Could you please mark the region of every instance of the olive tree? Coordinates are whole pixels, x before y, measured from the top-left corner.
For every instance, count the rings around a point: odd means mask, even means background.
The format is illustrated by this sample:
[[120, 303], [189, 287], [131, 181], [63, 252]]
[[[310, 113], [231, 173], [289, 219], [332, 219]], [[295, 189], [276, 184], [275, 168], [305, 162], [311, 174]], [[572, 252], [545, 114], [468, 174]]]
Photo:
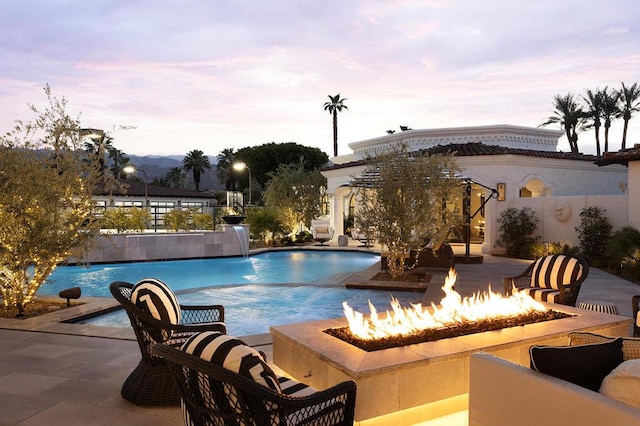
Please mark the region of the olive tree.
[[303, 160], [295, 164], [281, 164], [275, 172], [270, 174], [271, 178], [267, 184], [263, 197], [266, 206], [276, 211], [278, 217], [284, 228], [290, 233], [295, 232], [296, 228], [301, 224], [309, 228], [312, 220], [320, 216], [321, 208], [322, 188], [326, 188], [326, 178], [317, 170], [305, 171]]
[[92, 196], [97, 184], [110, 185], [108, 181], [102, 180], [99, 160], [94, 156], [87, 156], [82, 148], [83, 135], [79, 119], [70, 117], [66, 111], [67, 101], [53, 97], [48, 86], [44, 88], [49, 103], [42, 109], [29, 105], [36, 118], [30, 122], [17, 121], [13, 129], [0, 138], [0, 287], [4, 307], [17, 306], [19, 316], [24, 315], [25, 306], [34, 300], [37, 291], [56, 267], [70, 256], [81, 256], [82, 252], [88, 249], [93, 236], [99, 232], [99, 222], [95, 217]]
[[426, 241], [430, 241], [436, 246], [445, 241], [450, 229], [460, 223], [460, 202], [463, 192], [463, 187], [458, 177], [460, 170], [452, 154], [436, 154], [430, 155], [425, 151], [409, 153], [406, 144], [400, 144], [387, 151], [368, 159], [368, 164], [362, 176], [354, 177], [357, 193], [358, 207], [356, 213], [356, 223], [373, 225], [377, 230], [376, 237], [378, 242], [387, 248], [389, 271], [394, 278], [402, 275], [405, 271], [405, 258], [411, 250], [421, 251]]

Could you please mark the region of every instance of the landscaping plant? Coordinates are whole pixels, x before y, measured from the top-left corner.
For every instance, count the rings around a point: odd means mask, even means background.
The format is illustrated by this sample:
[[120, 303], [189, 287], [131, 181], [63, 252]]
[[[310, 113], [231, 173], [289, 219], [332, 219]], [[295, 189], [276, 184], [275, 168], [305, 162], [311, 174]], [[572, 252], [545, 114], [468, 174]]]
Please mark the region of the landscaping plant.
[[405, 273], [405, 259], [411, 249], [420, 251], [428, 240], [437, 245], [445, 241], [450, 229], [461, 222], [458, 206], [462, 197], [463, 185], [458, 177], [459, 169], [453, 155], [430, 155], [425, 152], [408, 152], [407, 144], [400, 144], [388, 151], [368, 160], [368, 164], [363, 174], [354, 178], [358, 196], [358, 208], [356, 212], [356, 225], [360, 224], [375, 227], [377, 241], [388, 249], [388, 263], [390, 273], [395, 279]]
[[606, 209], [594, 206], [582, 209], [580, 216], [580, 225], [574, 229], [578, 234], [578, 241], [582, 256], [591, 264], [602, 265], [606, 263], [607, 247], [611, 238], [612, 226], [606, 214]]
[[92, 195], [99, 182], [107, 190], [112, 182], [112, 174], [103, 174], [99, 159], [94, 155], [87, 155], [82, 149], [83, 134], [79, 119], [70, 117], [66, 111], [66, 99], [55, 99], [47, 85], [45, 89], [49, 104], [43, 109], [29, 106], [36, 118], [29, 122], [17, 121], [13, 129], [0, 138], [0, 287], [3, 306], [17, 306], [19, 316], [24, 315], [25, 306], [34, 300], [37, 291], [56, 267], [70, 256], [80, 257], [90, 246], [92, 238], [99, 233], [100, 223], [96, 220]]
[[519, 258], [531, 258], [533, 247], [539, 237], [532, 236], [537, 227], [539, 220], [534, 211], [528, 207], [524, 207], [519, 209], [511, 207], [505, 210], [501, 213], [497, 220], [499, 224], [499, 238], [497, 241], [497, 245], [504, 247], [508, 256]]

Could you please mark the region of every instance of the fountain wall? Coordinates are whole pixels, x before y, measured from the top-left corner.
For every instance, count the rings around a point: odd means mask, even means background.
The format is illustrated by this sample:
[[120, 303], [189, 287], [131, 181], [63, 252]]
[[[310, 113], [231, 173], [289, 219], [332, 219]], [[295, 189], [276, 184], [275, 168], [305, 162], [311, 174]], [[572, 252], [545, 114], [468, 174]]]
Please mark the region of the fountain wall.
[[[203, 231], [182, 233], [172, 232], [134, 233], [101, 235], [95, 239], [93, 248], [82, 258], [69, 258], [70, 263], [107, 263], [158, 260], [204, 258], [213, 257], [242, 256], [248, 246], [249, 225], [223, 225], [223, 231]], [[244, 234], [233, 227], [244, 227]]]

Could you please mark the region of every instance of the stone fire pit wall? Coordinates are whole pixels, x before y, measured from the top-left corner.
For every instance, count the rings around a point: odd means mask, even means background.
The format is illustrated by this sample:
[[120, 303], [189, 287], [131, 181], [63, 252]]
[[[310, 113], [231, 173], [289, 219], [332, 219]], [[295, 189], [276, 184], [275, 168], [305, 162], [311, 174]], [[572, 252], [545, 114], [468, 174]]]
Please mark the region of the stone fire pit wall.
[[344, 318], [284, 325], [271, 327], [274, 363], [298, 380], [320, 389], [324, 389], [345, 380], [354, 380], [357, 384], [356, 421], [360, 422], [402, 411], [403, 424], [409, 415], [410, 422], [420, 422], [468, 408], [469, 355], [474, 352], [484, 351], [529, 367], [529, 346], [538, 344], [557, 345], [568, 345], [567, 334], [572, 331], [588, 331], [611, 336], [629, 336], [632, 318], [595, 312], [558, 305], [547, 305], [551, 309], [576, 315], [569, 318], [481, 333], [372, 352], [367, 352], [323, 332], [327, 328], [347, 326]]

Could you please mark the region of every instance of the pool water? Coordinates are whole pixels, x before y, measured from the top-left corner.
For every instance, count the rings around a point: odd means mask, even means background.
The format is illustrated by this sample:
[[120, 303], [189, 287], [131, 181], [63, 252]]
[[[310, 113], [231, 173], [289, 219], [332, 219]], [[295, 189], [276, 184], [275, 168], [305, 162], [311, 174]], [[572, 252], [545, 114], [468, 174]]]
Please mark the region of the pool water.
[[[229, 334], [240, 336], [269, 332], [269, 327], [273, 325], [342, 317], [342, 302], [346, 301], [357, 310], [368, 312], [369, 300], [381, 311], [388, 309], [391, 296], [388, 291], [348, 289], [338, 282], [348, 274], [362, 271], [379, 261], [379, 256], [368, 253], [337, 251], [298, 251], [268, 252], [244, 258], [220, 258], [196, 260], [93, 265], [88, 269], [77, 266], [58, 267], [51, 276], [51, 282], [42, 286], [39, 293], [46, 294], [55, 294], [66, 287], [81, 286], [83, 296], [111, 297], [108, 287], [112, 281], [120, 280], [134, 283], [145, 277], [155, 277], [167, 283], [176, 293], [181, 304], [222, 304], [225, 308], [225, 321]], [[86, 324], [115, 327], [130, 327], [125, 311], [120, 310], [81, 321]], [[404, 306], [419, 302], [423, 293], [399, 292], [393, 295]]]
[[83, 296], [102, 297], [110, 297], [109, 284], [117, 280], [135, 283], [144, 278], [153, 277], [161, 280], [170, 286], [176, 293], [180, 290], [231, 284], [254, 284], [315, 283], [331, 282], [342, 275], [362, 271], [379, 261], [380, 257], [372, 253], [336, 251], [291, 250], [267, 252], [247, 257], [234, 257], [188, 260], [107, 264], [92, 265], [88, 268], [81, 266], [67, 266], [55, 268], [48, 281], [39, 289], [38, 294], [57, 294], [65, 288], [80, 286]]

